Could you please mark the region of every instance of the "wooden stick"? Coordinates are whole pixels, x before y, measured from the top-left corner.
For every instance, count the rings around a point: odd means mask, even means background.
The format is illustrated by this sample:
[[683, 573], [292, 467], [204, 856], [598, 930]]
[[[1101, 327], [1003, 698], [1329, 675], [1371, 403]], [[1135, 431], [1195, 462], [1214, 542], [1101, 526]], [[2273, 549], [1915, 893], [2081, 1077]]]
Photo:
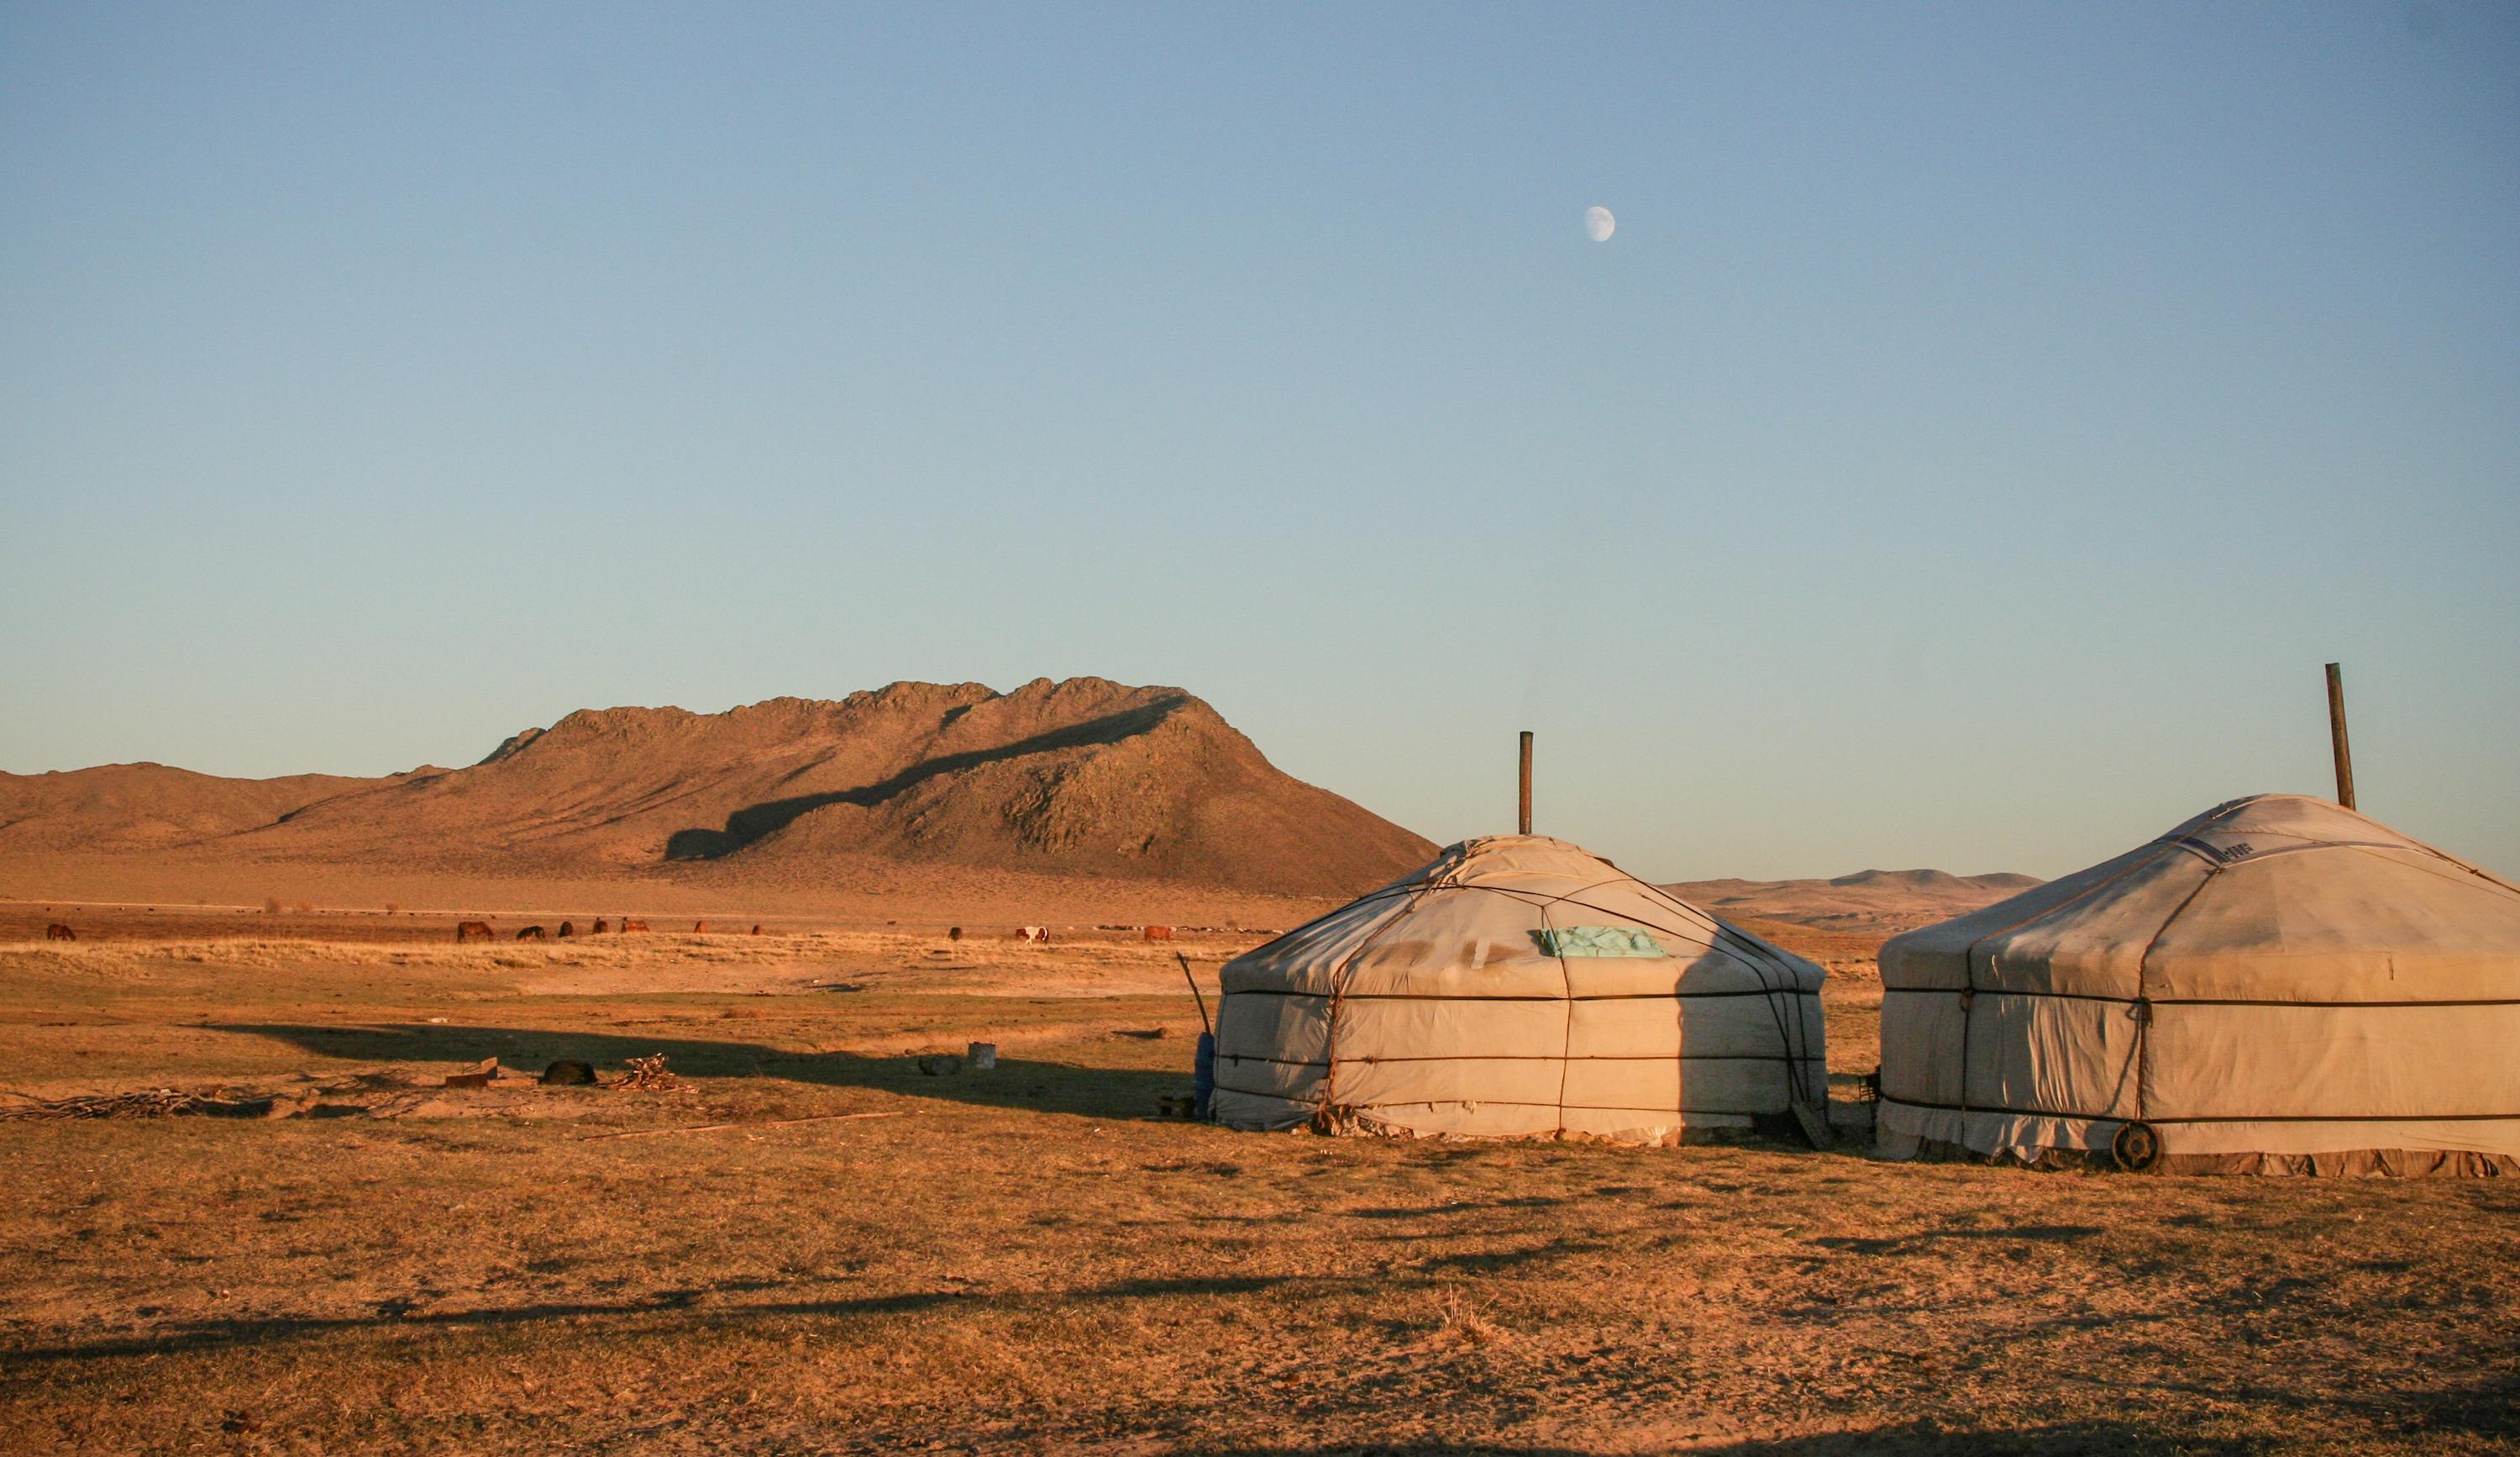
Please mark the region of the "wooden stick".
[[823, 1116], [755, 1122], [733, 1122], [588, 1135], [579, 1141], [593, 1141], [656, 1136], [667, 1134], [712, 1131], [741, 1127], [778, 1127], [822, 1121], [861, 1119], [902, 1116], [905, 1111], [885, 1111]]
[[1519, 757], [1518, 834], [1526, 836], [1533, 834], [1532, 823], [1533, 732], [1526, 730], [1520, 733]]
[[1199, 987], [1192, 968], [1185, 954], [1176, 951], [1176, 957], [1180, 964], [1190, 984], [1201, 1015], [1203, 1028], [1212, 1035], [1213, 1027], [1204, 1004], [1203, 993]]
[[2356, 801], [2345, 712], [2340, 664], [2331, 661], [2325, 665], [2337, 802], [2350, 810], [2356, 808]]

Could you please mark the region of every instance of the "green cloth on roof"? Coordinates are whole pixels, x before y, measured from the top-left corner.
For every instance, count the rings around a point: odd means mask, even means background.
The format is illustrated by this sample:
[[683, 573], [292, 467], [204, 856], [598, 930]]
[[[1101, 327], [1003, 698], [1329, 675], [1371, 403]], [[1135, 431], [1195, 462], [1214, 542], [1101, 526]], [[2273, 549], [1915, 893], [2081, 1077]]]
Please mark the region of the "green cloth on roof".
[[1551, 955], [1560, 957], [1633, 957], [1661, 958], [1667, 954], [1648, 933], [1639, 930], [1611, 927], [1571, 927], [1537, 932], [1544, 950]]

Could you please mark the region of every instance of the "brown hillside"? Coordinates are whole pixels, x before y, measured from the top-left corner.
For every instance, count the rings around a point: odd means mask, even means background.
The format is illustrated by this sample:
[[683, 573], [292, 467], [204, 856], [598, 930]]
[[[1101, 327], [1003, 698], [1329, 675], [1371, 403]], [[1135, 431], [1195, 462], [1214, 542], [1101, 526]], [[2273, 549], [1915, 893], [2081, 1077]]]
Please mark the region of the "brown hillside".
[[189, 843], [265, 826], [318, 799], [390, 784], [397, 780], [303, 774], [266, 780], [229, 779], [146, 762], [28, 775], [0, 773], [0, 851], [52, 852], [153, 849]]
[[[1205, 704], [1182, 691], [1083, 679], [1033, 682], [1005, 695], [976, 684], [901, 683], [835, 702], [780, 699], [707, 715], [671, 707], [584, 710], [511, 738], [477, 765], [376, 780], [225, 781], [191, 774], [161, 787], [225, 806], [219, 815], [189, 810], [155, 840], [77, 839], [87, 821], [77, 797], [56, 791], [45, 843], [64, 849], [199, 844], [230, 857], [525, 874], [593, 873], [675, 863], [714, 865], [713, 879], [790, 886], [883, 861], [1170, 881], [1282, 894], [1344, 894], [1372, 887], [1430, 857], [1434, 846], [1339, 797], [1285, 776]], [[137, 785], [115, 797], [114, 823], [143, 821]], [[17, 781], [80, 780], [101, 770]], [[0, 797], [0, 825], [16, 816]]]

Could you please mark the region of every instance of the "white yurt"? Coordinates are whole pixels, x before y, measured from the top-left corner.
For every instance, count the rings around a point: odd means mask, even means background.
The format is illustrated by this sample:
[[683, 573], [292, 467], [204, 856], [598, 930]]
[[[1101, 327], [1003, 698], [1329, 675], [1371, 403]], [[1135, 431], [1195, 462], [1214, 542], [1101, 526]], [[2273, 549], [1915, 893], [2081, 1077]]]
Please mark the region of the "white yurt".
[[2228, 802], [2125, 854], [1981, 910], [1888, 941], [1879, 955], [1883, 987], [1877, 1144], [1894, 1158], [1931, 1152], [2056, 1163], [2110, 1159], [2125, 1166], [2184, 1172], [2520, 1173], [2520, 888], [2325, 799], [2271, 794]]
[[1218, 1120], [1240, 1128], [1489, 1137], [1589, 1136], [1639, 1142], [1681, 1142], [1683, 1135], [1748, 1126], [1760, 1115], [1826, 1116], [1821, 967], [1731, 927], [1561, 840], [1526, 835], [1479, 839], [1453, 845], [1421, 869], [1230, 962], [1222, 969], [1212, 1109]]

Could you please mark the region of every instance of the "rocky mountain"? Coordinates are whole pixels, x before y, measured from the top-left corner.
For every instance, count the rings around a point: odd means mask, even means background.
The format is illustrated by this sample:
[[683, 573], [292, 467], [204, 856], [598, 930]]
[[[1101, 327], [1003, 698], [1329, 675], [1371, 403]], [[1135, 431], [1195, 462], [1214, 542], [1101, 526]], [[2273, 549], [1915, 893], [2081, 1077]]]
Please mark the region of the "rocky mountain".
[[436, 869], [579, 873], [698, 861], [791, 883], [822, 865], [886, 860], [1183, 882], [1250, 891], [1335, 895], [1365, 890], [1431, 857], [1432, 844], [1335, 795], [1287, 777], [1207, 705], [1182, 690], [1081, 679], [1034, 681], [1004, 695], [979, 684], [900, 683], [834, 702], [782, 698], [707, 715], [671, 707], [588, 709], [512, 737], [475, 765], [374, 779], [224, 780], [153, 765], [119, 765], [64, 774], [0, 775], [0, 850], [132, 850], [215, 845], [223, 854]]

